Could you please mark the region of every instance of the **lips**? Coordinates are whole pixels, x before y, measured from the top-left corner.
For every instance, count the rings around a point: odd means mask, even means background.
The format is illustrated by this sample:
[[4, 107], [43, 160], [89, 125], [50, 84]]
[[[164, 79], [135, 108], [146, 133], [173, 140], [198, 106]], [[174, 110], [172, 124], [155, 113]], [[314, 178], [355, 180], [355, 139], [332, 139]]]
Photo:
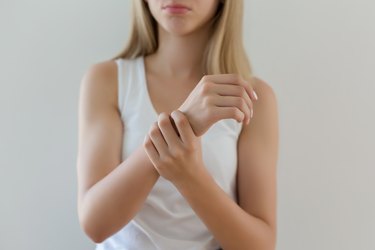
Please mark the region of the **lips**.
[[175, 14], [182, 14], [187, 12], [191, 10], [190, 8], [184, 5], [180, 4], [169, 4], [165, 6], [164, 5], [163, 10], [164, 10], [170, 13]]
[[185, 9], [190, 10], [190, 8], [184, 5], [180, 4], [170, 4], [165, 6], [164, 5], [163, 9], [168, 9], [166, 8], [173, 9]]

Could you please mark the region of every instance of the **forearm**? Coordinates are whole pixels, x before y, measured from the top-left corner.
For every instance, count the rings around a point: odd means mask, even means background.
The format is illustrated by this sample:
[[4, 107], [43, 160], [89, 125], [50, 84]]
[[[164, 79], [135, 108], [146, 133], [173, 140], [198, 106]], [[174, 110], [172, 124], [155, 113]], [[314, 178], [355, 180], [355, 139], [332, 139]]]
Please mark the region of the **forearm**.
[[193, 209], [220, 243], [223, 249], [228, 250], [236, 249], [241, 250], [245, 249], [264, 250], [275, 250], [275, 242], [274, 235], [270, 227], [264, 221], [249, 214], [239, 206], [220, 188], [209, 174], [206, 172], [191, 182], [177, 187]]
[[110, 173], [98, 182], [87, 191], [83, 198], [79, 209], [80, 213], [80, 218], [87, 234], [96, 242], [100, 242], [119, 230], [131, 220], [139, 210], [141, 206], [157, 180], [159, 175], [153, 166], [141, 144], [129, 157]]

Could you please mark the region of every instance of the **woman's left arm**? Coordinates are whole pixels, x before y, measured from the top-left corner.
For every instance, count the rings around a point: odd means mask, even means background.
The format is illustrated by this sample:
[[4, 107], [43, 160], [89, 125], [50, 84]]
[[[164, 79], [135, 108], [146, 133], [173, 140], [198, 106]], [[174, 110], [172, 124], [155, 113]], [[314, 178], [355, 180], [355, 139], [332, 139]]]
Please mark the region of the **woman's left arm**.
[[[189, 181], [172, 181], [194, 210], [221, 245], [223, 249], [228, 250], [236, 249], [241, 250], [274, 250], [276, 245], [276, 170], [278, 150], [278, 118], [276, 97], [271, 87], [257, 78], [257, 82], [255, 90], [259, 99], [253, 104], [254, 116], [248, 125], [244, 124], [238, 142], [238, 173], [237, 180], [238, 204], [231, 199], [216, 183], [204, 167], [197, 167], [200, 163], [196, 161], [187, 162], [181, 159], [179, 164], [173, 164], [177, 160], [169, 160], [170, 164], [162, 163], [155, 159], [155, 165], [162, 166], [160, 173], [169, 177], [184, 176], [190, 175]], [[177, 166], [186, 165], [186, 167], [174, 168]], [[192, 137], [185, 135], [186, 139]], [[184, 173], [178, 174], [182, 169]]]
[[278, 117], [276, 96], [270, 86], [258, 79], [258, 83], [255, 91], [258, 95], [258, 99], [254, 104], [254, 115], [249, 125], [244, 125], [238, 141], [238, 177], [237, 182], [239, 206], [219, 187], [209, 174], [201, 176], [196, 182], [180, 189], [181, 192], [198, 215], [214, 235], [224, 249], [274, 250], [276, 245], [276, 177], [277, 173], [276, 169], [278, 152]]

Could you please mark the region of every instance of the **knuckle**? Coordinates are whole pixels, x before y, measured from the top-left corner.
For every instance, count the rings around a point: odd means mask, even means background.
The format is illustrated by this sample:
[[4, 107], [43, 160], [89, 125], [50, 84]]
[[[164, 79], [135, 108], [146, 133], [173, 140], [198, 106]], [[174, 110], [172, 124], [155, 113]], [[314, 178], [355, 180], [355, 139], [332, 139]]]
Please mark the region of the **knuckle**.
[[186, 145], [186, 149], [185, 147], [186, 152], [190, 154], [190, 153], [194, 153], [196, 149], [196, 145], [192, 142], [184, 144]]
[[209, 77], [206, 75], [204, 75], [201, 79], [202, 82], [204, 82], [208, 81]]
[[240, 104], [242, 109], [246, 109], [247, 105], [246, 101], [242, 98], [240, 100], [241, 103]]
[[240, 91], [241, 95], [245, 97], [245, 96], [249, 95], [248, 94], [246, 90], [245, 87], [241, 86], [238, 87], [240, 87]]
[[238, 97], [239, 98], [236, 98], [235, 104], [237, 107], [241, 107], [243, 102], [242, 103], [242, 98]]
[[213, 104], [213, 97], [211, 96], [205, 96], [203, 99], [203, 104], [205, 107], [209, 106], [212, 102]]
[[157, 127], [153, 126], [149, 132], [150, 137], [155, 137], [159, 135], [159, 128], [156, 126]]
[[179, 116], [177, 120], [175, 122], [178, 126], [182, 127], [186, 126], [188, 121], [187, 121], [186, 117], [183, 117]]
[[209, 81], [205, 81], [207, 82], [204, 82], [202, 88], [201, 87], [202, 94], [207, 94], [210, 90], [212, 87], [213, 83]]
[[151, 140], [150, 142], [149, 137], [146, 137], [148, 138], [144, 140], [143, 145], [144, 147], [148, 147], [151, 146]]
[[240, 111], [237, 111], [237, 117], [240, 121], [244, 119], [245, 115], [245, 114]]
[[236, 95], [239, 96], [244, 96], [245, 94], [245, 89], [241, 86], [236, 86]]
[[236, 101], [236, 107], [238, 108], [237, 110], [239, 109], [244, 111], [245, 109], [246, 111], [246, 107], [247, 105], [244, 99], [242, 98], [237, 98]]
[[162, 117], [158, 120], [158, 124], [160, 127], [164, 127], [168, 125], [169, 123], [170, 122], [168, 117], [162, 116], [164, 117]]
[[158, 122], [154, 122], [151, 127], [151, 130], [155, 130], [158, 129]]
[[232, 74], [232, 78], [234, 82], [235, 81], [237, 83], [239, 83], [241, 81], [241, 77], [237, 74]]
[[233, 115], [236, 119], [240, 119], [239, 120], [243, 118], [243, 114], [239, 109], [235, 108], [233, 110]]
[[211, 118], [214, 121], [218, 120], [219, 118], [220, 120], [220, 116], [219, 112], [215, 112], [215, 110], [211, 109], [206, 109], [205, 112], [206, 112], [206, 116]]

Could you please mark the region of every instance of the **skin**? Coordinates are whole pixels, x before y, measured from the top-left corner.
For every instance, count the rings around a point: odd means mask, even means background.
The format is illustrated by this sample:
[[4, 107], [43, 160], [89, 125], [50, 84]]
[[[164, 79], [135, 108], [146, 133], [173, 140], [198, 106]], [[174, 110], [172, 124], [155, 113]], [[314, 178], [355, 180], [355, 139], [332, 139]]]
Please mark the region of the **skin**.
[[[188, 15], [181, 17], [167, 15], [160, 8], [171, 1], [148, 0], [148, 4], [153, 15], [159, 24], [159, 36], [160, 46], [156, 53], [145, 58], [148, 89], [155, 110], [159, 113], [159, 117], [146, 136], [144, 142], [125, 161], [121, 162], [122, 122], [117, 106], [117, 72], [115, 62], [105, 62], [94, 65], [87, 71], [82, 80], [79, 103], [79, 146], [77, 162], [78, 188], [78, 210], [81, 226], [93, 241], [100, 242], [119, 230], [134, 217], [160, 175], [172, 182], [220, 243], [224, 249], [274, 249], [276, 241], [276, 168], [278, 145], [278, 123], [276, 97], [271, 87], [265, 82], [255, 77], [246, 81], [239, 76], [231, 74], [202, 76], [200, 58], [209, 34], [209, 28], [205, 24], [213, 15], [219, 2], [213, 0], [201, 1], [183, 1], [192, 9]], [[212, 124], [223, 118], [230, 118], [244, 123], [238, 142], [238, 174], [237, 187], [239, 204], [237, 204], [226, 195], [207, 172], [201, 155], [200, 136], [204, 134]], [[253, 89], [257, 93], [258, 101], [254, 95]]]

